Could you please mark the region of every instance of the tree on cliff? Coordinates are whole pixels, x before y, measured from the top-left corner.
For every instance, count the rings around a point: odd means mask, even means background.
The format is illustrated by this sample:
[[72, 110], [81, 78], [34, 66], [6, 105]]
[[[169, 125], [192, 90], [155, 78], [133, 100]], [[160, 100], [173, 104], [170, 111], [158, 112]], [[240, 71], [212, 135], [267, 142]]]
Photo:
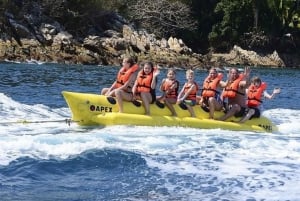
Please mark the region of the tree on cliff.
[[126, 1], [128, 10], [127, 14], [131, 22], [133, 22], [139, 26], [151, 31], [156, 35], [161, 37], [165, 37], [176, 36], [177, 33], [182, 30], [196, 30], [197, 20], [193, 19], [193, 15], [189, 5], [176, 0], [154, 0], [150, 1], [140, 0], [132, 0], [130, 1]]

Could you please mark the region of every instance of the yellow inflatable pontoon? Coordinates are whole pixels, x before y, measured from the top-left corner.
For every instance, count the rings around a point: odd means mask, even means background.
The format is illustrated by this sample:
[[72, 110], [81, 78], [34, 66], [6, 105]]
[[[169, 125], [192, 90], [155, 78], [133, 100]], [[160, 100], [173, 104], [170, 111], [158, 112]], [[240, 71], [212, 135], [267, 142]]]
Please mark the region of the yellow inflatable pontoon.
[[[189, 127], [207, 129], [214, 129], [218, 128], [227, 130], [244, 131], [272, 132], [277, 131], [276, 127], [270, 120], [265, 117], [255, 118], [242, 124], [231, 122], [234, 120], [239, 120], [234, 117], [225, 122], [209, 119], [208, 120], [209, 114], [198, 105], [194, 106], [194, 110], [197, 118], [192, 118], [186, 107], [183, 105], [173, 105], [176, 111], [178, 116], [176, 117], [171, 116], [171, 112], [169, 110], [164, 104], [159, 102], [150, 105], [151, 116], [144, 115], [144, 109], [140, 102], [137, 101], [133, 102], [128, 102], [124, 101], [124, 113], [118, 113], [118, 106], [116, 100], [112, 97], [107, 97], [102, 95], [94, 94], [63, 91], [62, 93], [72, 113], [72, 120], [78, 122], [79, 125], [88, 126], [92, 126], [99, 125], [103, 126], [114, 125], [127, 125], [150, 126], [172, 126]], [[216, 117], [223, 115], [223, 112], [215, 112]]]

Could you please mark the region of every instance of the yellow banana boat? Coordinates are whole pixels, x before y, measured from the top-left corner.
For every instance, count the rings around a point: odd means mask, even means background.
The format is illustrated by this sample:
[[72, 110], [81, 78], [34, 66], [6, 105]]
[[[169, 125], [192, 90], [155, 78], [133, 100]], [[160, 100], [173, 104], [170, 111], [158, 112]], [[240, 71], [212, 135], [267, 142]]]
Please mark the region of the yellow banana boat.
[[[140, 101], [128, 102], [124, 101], [124, 113], [118, 113], [118, 104], [114, 98], [96, 94], [64, 91], [62, 93], [72, 113], [72, 120], [78, 122], [79, 125], [86, 126], [93, 126], [98, 125], [102, 126], [115, 125], [127, 125], [150, 126], [172, 126], [189, 127], [205, 129], [214, 129], [218, 128], [227, 130], [244, 131], [272, 132], [277, 131], [277, 127], [270, 120], [265, 117], [255, 118], [249, 120], [242, 124], [233, 122], [239, 120], [233, 117], [226, 121], [220, 121], [209, 119], [209, 114], [198, 105], [194, 106], [196, 118], [192, 118], [186, 107], [183, 105], [174, 105], [174, 108], [178, 116], [176, 117], [171, 116], [171, 112], [169, 110], [163, 103], [157, 102], [150, 105], [151, 116], [145, 115], [144, 107], [142, 105]], [[219, 117], [223, 115], [223, 112], [215, 112], [215, 117]]]

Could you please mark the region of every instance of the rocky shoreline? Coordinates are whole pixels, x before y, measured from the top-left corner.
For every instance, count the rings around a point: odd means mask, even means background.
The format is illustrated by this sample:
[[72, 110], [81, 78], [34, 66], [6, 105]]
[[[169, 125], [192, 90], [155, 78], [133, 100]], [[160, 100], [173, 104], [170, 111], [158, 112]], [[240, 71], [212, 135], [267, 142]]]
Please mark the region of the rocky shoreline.
[[162, 66], [168, 67], [189, 68], [208, 68], [212, 66], [223, 67], [223, 66], [242, 65], [265, 67], [300, 67], [300, 60], [298, 55], [280, 55], [275, 51], [270, 54], [266, 54], [262, 55], [252, 51], [248, 51], [236, 46], [227, 54], [210, 53], [205, 55], [195, 53], [180, 39], [171, 37], [167, 39], [163, 38], [159, 39], [154, 35], [146, 32], [136, 30], [125, 21], [122, 17], [115, 15], [111, 19], [108, 28], [104, 31], [98, 34], [87, 35], [86, 37], [75, 37], [64, 29], [62, 25], [54, 21], [45, 22], [32, 16], [28, 18], [26, 24], [16, 20], [13, 16], [7, 15], [8, 18], [6, 26], [10, 31], [6, 33], [2, 33], [0, 39], [0, 61], [7, 61], [22, 62], [31, 61], [70, 64], [99, 65], [119, 65], [122, 57], [129, 55], [134, 56], [139, 62], [149, 60]]

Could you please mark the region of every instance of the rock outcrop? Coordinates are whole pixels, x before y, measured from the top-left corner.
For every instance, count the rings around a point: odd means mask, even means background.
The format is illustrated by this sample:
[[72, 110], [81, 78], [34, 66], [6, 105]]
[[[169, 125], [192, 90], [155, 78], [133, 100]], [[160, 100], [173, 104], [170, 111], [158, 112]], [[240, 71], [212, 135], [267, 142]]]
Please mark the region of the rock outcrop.
[[257, 53], [253, 51], [248, 51], [241, 48], [237, 46], [234, 46], [230, 53], [226, 54], [213, 54], [213, 56], [211, 62], [215, 62], [227, 65], [238, 65], [259, 66], [268, 66], [285, 67], [285, 63], [284, 62], [279, 56], [277, 52], [275, 50], [272, 54], [264, 55], [260, 55]]
[[105, 23], [102, 27], [97, 24], [97, 27], [90, 27], [88, 31], [80, 36], [74, 35], [61, 24], [48, 16], [44, 15], [40, 6], [37, 4], [31, 8], [35, 11], [30, 13], [23, 10], [23, 18], [17, 17], [13, 13], [5, 12], [5, 23], [1, 25], [0, 44], [0, 60], [5, 61], [5, 60], [22, 62], [30, 61], [53, 62], [71, 64], [110, 65], [119, 65], [122, 57], [130, 55], [141, 61], [149, 60], [166, 67], [171, 66], [185, 68], [208, 68], [213, 65], [224, 66], [240, 64], [241, 65], [285, 67], [285, 63], [275, 51], [269, 55], [260, 55], [252, 51], [247, 51], [235, 46], [229, 54], [218, 54], [212, 53], [205, 55], [195, 53], [180, 39], [172, 37], [168, 38], [158, 38], [144, 30], [137, 30], [129, 24], [120, 16], [115, 13], [103, 13], [99, 16], [103, 19]]
[[202, 55], [193, 53], [191, 49], [187, 47], [181, 39], [171, 37], [168, 39], [158, 39], [152, 34], [150, 34], [145, 31], [137, 31], [119, 16], [114, 16], [109, 28], [97, 35], [89, 35], [81, 40], [79, 37], [76, 38], [66, 30], [58, 22], [52, 21], [45, 23], [40, 20], [35, 19], [33, 15], [30, 18], [30, 28], [15, 19], [16, 18], [11, 13], [7, 17], [9, 30], [13, 30], [13, 34], [2, 35], [0, 39], [0, 60], [5, 60], [25, 62], [29, 60], [36, 60], [42, 62], [52, 62], [72, 64], [110, 65], [119, 65], [121, 60], [126, 54], [134, 57], [141, 61], [149, 60], [165, 66], [174, 66], [188, 68], [200, 67], [203, 66]]

